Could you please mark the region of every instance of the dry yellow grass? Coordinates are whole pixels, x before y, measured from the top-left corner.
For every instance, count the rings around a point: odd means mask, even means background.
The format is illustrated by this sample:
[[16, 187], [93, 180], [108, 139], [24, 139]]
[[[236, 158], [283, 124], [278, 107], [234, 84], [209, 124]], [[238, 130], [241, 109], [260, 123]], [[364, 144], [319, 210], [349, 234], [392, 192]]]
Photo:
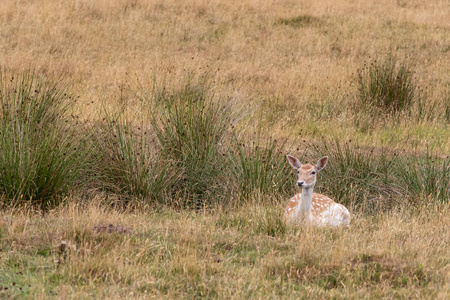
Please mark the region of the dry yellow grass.
[[[450, 153], [450, 129], [440, 114], [450, 100], [450, 65], [449, 6], [447, 1], [365, 1], [215, 0], [209, 1], [83, 0], [71, 1], [49, 0], [8, 0], [0, 2], [0, 67], [8, 73], [28, 69], [73, 81], [72, 92], [79, 97], [77, 110], [82, 117], [92, 121], [103, 117], [98, 111], [103, 106], [137, 108], [136, 100], [126, 87], [139, 91], [138, 84], [150, 88], [156, 82], [175, 87], [189, 76], [209, 76], [212, 89], [223, 95], [233, 97], [252, 110], [250, 125], [257, 125], [256, 119], [276, 137], [292, 137], [302, 133], [302, 139], [317, 140], [324, 134], [343, 140], [356, 139], [359, 143], [405, 150], [431, 148], [443, 157]], [[0, 297], [114, 298], [318, 298], [372, 299], [385, 298], [423, 298], [446, 299], [450, 294], [449, 206], [422, 205], [414, 209], [406, 208], [374, 216], [355, 212], [349, 230], [286, 228], [281, 219], [282, 206], [253, 204], [229, 211], [219, 210], [197, 214], [184, 211], [141, 209], [125, 212], [109, 208], [94, 196], [90, 204], [78, 205], [79, 197], [70, 197], [66, 206], [42, 215], [21, 210], [1, 210], [0, 215]], [[415, 80], [428, 104], [437, 106], [428, 120], [402, 115], [397, 119], [377, 120], [353, 114], [356, 71], [374, 59], [384, 57], [388, 52], [415, 64]], [[68, 248], [61, 250], [61, 241], [67, 241]]]
[[[446, 299], [450, 293], [449, 279], [450, 233], [447, 225], [450, 221], [448, 207], [425, 206], [418, 212], [399, 211], [373, 217], [355, 213], [350, 228], [346, 230], [307, 228], [285, 228], [277, 222], [282, 208], [255, 204], [243, 207], [240, 211], [217, 211], [198, 214], [171, 210], [157, 212], [146, 210], [125, 213], [107, 208], [95, 201], [86, 206], [71, 204], [42, 216], [21, 211], [3, 211], [0, 216], [1, 250], [0, 268], [7, 271], [0, 274], [0, 296], [45, 298], [53, 295], [59, 298], [185, 298], [202, 297], [226, 299], [235, 298], [343, 298], [347, 299], [402, 298], [421, 298]], [[61, 241], [67, 241], [67, 246], [61, 250]]]
[[[90, 1], [11, 1], [0, 3], [0, 32], [1, 40], [0, 65], [8, 70], [36, 69], [44, 73], [68, 77], [75, 82], [74, 93], [80, 97], [80, 111], [82, 115], [95, 118], [102, 101], [115, 106], [118, 100], [126, 101], [130, 97], [123, 88], [138, 81], [151, 85], [154, 78], [176, 84], [188, 73], [198, 75], [207, 72], [213, 79], [215, 89], [229, 95], [237, 95], [241, 101], [251, 104], [265, 119], [278, 135], [298, 134], [301, 127], [309, 138], [328, 132], [344, 138], [359, 136], [363, 142], [403, 144], [404, 135], [421, 146], [428, 144], [436, 145], [443, 152], [448, 152], [448, 126], [443, 127], [441, 119], [430, 122], [405, 119], [395, 128], [379, 125], [371, 135], [361, 133], [351, 120], [355, 117], [346, 113], [336, 115], [335, 111], [350, 108], [356, 70], [371, 60], [391, 52], [402, 58], [409, 57], [415, 64], [417, 83], [425, 92], [428, 104], [449, 101], [450, 47], [448, 16], [450, 9], [445, 1], [424, 2], [420, 1], [256, 1], [142, 1], [138, 0]], [[345, 105], [335, 103], [336, 98], [341, 99]], [[298, 118], [306, 111], [306, 118]]]

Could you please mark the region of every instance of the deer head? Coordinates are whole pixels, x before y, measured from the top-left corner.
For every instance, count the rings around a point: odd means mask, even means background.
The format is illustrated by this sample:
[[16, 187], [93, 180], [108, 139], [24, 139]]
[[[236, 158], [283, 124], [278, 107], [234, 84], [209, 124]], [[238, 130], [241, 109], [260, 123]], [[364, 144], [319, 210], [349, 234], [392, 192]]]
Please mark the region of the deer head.
[[320, 159], [315, 166], [310, 164], [304, 164], [302, 165], [298, 159], [290, 155], [287, 155], [287, 158], [292, 167], [297, 170], [298, 173], [297, 186], [301, 188], [313, 188], [316, 182], [317, 177], [317, 173], [325, 167], [329, 158], [326, 156]]

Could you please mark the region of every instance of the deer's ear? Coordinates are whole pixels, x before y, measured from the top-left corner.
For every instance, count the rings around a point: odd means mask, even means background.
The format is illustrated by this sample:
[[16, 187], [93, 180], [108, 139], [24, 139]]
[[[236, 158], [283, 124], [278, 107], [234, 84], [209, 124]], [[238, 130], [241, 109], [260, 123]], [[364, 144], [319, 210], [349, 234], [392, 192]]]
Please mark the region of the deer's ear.
[[290, 155], [287, 155], [287, 158], [289, 162], [294, 169], [298, 169], [302, 166], [301, 165], [300, 161], [296, 158]]
[[319, 160], [316, 165], [316, 170], [319, 171], [325, 167], [327, 163], [328, 159], [328, 156], [326, 156], [320, 159]]

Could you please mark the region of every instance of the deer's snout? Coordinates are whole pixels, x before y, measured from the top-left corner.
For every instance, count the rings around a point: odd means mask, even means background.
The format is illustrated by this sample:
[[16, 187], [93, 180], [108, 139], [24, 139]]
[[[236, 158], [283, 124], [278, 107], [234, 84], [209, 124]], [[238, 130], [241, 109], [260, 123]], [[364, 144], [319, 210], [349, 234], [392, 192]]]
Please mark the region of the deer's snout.
[[304, 181], [297, 181], [297, 185], [298, 187], [302, 187], [304, 185]]

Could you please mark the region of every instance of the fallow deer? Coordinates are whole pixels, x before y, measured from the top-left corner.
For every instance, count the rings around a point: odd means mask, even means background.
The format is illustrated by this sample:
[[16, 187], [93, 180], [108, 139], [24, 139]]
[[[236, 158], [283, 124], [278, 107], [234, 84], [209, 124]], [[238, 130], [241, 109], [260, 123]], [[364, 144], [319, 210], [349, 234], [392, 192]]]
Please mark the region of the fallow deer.
[[348, 226], [350, 223], [350, 214], [346, 207], [333, 201], [330, 197], [312, 192], [316, 182], [318, 172], [326, 166], [328, 159], [327, 155], [320, 159], [315, 166], [310, 164], [301, 164], [299, 160], [293, 156], [287, 155], [287, 159], [292, 166], [298, 173], [297, 186], [301, 188], [302, 192], [291, 198], [285, 209], [285, 218], [287, 222], [294, 223], [309, 224], [319, 226], [331, 226], [335, 227], [342, 226]]

